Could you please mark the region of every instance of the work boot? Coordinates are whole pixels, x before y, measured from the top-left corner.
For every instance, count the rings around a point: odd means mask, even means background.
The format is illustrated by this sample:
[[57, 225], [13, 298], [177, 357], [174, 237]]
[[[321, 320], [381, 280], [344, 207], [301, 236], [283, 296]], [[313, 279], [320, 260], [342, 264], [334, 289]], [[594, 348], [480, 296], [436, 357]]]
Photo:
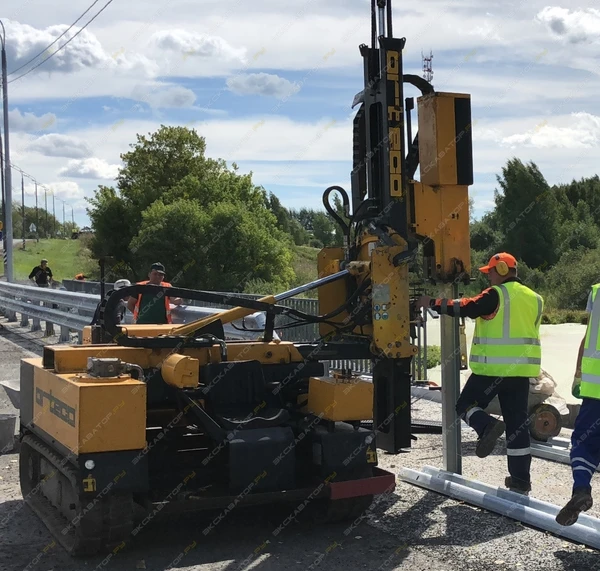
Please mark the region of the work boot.
[[531, 490], [531, 483], [527, 483], [521, 480], [516, 480], [509, 476], [505, 478], [505, 487], [511, 491], [517, 493], [523, 494], [524, 495], [528, 495]]
[[506, 427], [505, 422], [492, 418], [489, 423], [485, 428], [481, 437], [478, 439], [476, 447], [476, 455], [480, 458], [486, 458], [493, 450], [499, 437], [504, 433]]
[[574, 491], [572, 496], [568, 503], [564, 506], [555, 518], [556, 522], [563, 526], [568, 526], [572, 525], [577, 521], [579, 514], [583, 511], [587, 511], [593, 506], [593, 499], [591, 495], [591, 489], [581, 488]]

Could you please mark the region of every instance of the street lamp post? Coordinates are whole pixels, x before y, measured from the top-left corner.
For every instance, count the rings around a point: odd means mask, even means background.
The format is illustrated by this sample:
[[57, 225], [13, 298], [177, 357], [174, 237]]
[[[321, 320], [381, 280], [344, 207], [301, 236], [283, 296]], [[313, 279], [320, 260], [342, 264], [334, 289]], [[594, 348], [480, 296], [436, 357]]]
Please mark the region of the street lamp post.
[[13, 282], [13, 234], [12, 211], [12, 185], [9, 136], [8, 98], [7, 89], [7, 70], [6, 45], [6, 34], [4, 26], [0, 20], [0, 25], [2, 29], [2, 35], [0, 39], [2, 78], [3, 101], [4, 137], [5, 196], [4, 231], [4, 251], [6, 255], [6, 270], [5, 272], [8, 282]]

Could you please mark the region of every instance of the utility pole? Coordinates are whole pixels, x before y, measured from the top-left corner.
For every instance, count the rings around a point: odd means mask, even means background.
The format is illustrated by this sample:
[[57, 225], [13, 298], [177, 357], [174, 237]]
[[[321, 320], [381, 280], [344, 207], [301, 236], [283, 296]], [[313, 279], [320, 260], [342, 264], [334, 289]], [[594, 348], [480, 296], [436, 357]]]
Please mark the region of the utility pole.
[[53, 233], [53, 237], [56, 238], [56, 223], [55, 204], [55, 195], [53, 191], [53, 197], [52, 195], [53, 203], [53, 227], [54, 231]]
[[45, 211], [45, 216], [46, 220], [45, 229], [46, 238], [48, 238], [49, 233], [48, 216], [47, 195], [47, 189], [48, 188], [44, 187]]
[[39, 242], [39, 221], [38, 200], [38, 191], [37, 180], [35, 183], [35, 187], [36, 215], [36, 241]]
[[65, 218], [65, 203], [63, 200], [63, 229], [62, 231], [63, 235], [66, 235]]
[[0, 25], [2, 29], [2, 36], [0, 37], [3, 99], [4, 141], [5, 195], [5, 226], [4, 224], [5, 237], [4, 248], [6, 263], [6, 276], [8, 282], [13, 282], [13, 234], [12, 211], [12, 184], [10, 155], [9, 134], [8, 100], [7, 83], [6, 33], [3, 23], [0, 20]]
[[72, 219], [73, 229], [75, 228], [74, 217], [74, 211], [73, 207], [71, 207], [72, 213]]
[[23, 173], [21, 173], [22, 185], [22, 233], [23, 249], [24, 251], [26, 247], [25, 234], [26, 230], [25, 211], [25, 206], [24, 201], [25, 203], [24, 186], [24, 178]]
[[[6, 211], [5, 204], [5, 187], [4, 164], [4, 153], [3, 151], [2, 136], [0, 132], [0, 175], [2, 195], [2, 230], [3, 258], [5, 261], [6, 257], [6, 253], [5, 222], [5, 215]], [[7, 263], [3, 262], [3, 273], [6, 277], [6, 264]]]

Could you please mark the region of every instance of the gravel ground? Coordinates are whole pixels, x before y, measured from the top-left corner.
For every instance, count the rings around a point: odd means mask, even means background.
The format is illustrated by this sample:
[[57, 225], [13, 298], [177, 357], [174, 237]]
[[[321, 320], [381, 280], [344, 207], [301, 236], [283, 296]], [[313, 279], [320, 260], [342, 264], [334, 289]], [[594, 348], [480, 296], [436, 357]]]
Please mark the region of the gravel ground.
[[[170, 519], [155, 518], [136, 539], [133, 545], [108, 557], [73, 560], [56, 544], [45, 528], [23, 503], [18, 484], [18, 453], [14, 452], [0, 456], [0, 571], [108, 569], [123, 571], [134, 569], [226, 570], [323, 569], [338, 571], [355, 569], [474, 570], [600, 570], [600, 554], [596, 551], [464, 503], [455, 501], [398, 480], [395, 492], [380, 497], [356, 524], [317, 526], [302, 521], [290, 523], [278, 537], [272, 533], [295, 508], [233, 510], [212, 534], [205, 538], [201, 532], [212, 517], [202, 514]], [[502, 487], [506, 471], [505, 444], [500, 442], [493, 454], [483, 460], [474, 455], [475, 433], [463, 425], [463, 475]], [[568, 466], [534, 458], [532, 466], [534, 497], [560, 505], [570, 496], [571, 478]], [[0, 330], [0, 380], [18, 369], [18, 360], [29, 351], [39, 354], [44, 342], [39, 333], [25, 333], [28, 339], [22, 340], [23, 329], [2, 319], [5, 329]], [[379, 465], [397, 474], [403, 466], [420, 470], [425, 465], [443, 467], [440, 435], [419, 435], [410, 453], [398, 455], [379, 454]], [[441, 420], [440, 404], [420, 400], [413, 403], [413, 419]], [[0, 389], [0, 412], [8, 412], [10, 407]], [[595, 507], [588, 513], [599, 517], [600, 509]], [[571, 431], [564, 429], [560, 436], [568, 437]]]

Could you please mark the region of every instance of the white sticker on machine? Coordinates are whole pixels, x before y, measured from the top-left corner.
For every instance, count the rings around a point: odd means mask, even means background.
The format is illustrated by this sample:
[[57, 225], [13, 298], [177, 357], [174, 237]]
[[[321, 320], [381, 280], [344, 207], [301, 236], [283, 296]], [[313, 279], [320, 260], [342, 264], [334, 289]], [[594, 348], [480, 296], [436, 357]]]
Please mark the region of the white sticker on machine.
[[372, 302], [374, 305], [389, 304], [390, 302], [390, 284], [374, 284], [373, 287], [373, 295]]

